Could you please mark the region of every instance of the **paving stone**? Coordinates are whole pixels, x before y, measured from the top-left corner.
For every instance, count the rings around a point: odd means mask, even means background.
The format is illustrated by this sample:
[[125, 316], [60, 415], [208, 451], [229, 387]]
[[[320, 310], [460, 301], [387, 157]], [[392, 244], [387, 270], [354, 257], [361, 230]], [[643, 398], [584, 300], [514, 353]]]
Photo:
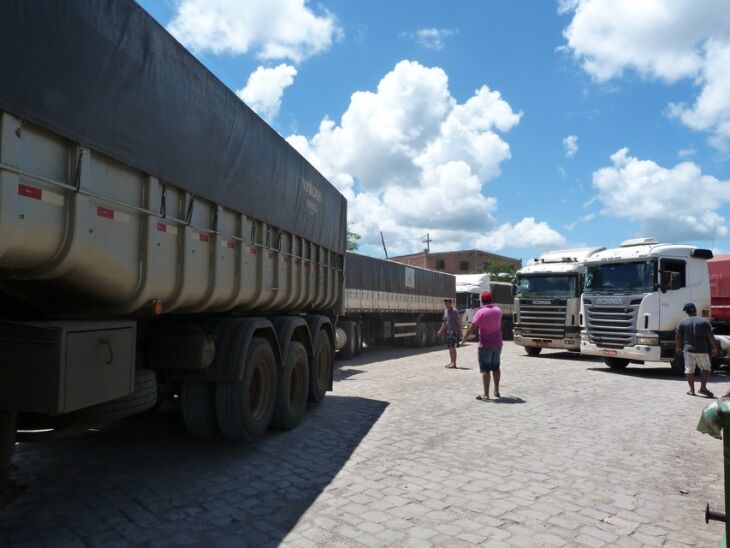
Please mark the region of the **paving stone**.
[[[309, 410], [301, 426], [289, 432], [272, 432], [252, 446], [196, 442], [185, 435], [175, 406], [142, 420], [130, 420], [55, 444], [20, 444], [17, 449], [18, 480], [29, 482], [29, 491], [0, 513], [0, 544], [12, 547], [26, 544], [153, 545], [279, 546], [466, 546], [481, 543], [490, 546], [587, 546], [716, 545], [723, 524], [701, 524], [704, 499], [719, 507], [723, 498], [721, 444], [694, 431], [706, 400], [683, 397], [682, 384], [656, 365], [631, 366], [630, 374], [617, 374], [606, 369], [599, 360], [546, 350], [536, 359], [525, 356], [523, 348], [504, 344], [502, 394], [525, 402], [511, 405], [476, 402], [472, 397], [479, 388], [475, 344], [459, 348], [459, 362], [472, 370], [446, 371], [441, 367], [445, 349], [366, 349], [360, 357], [337, 363], [334, 392]], [[723, 372], [713, 375], [712, 389], [722, 394], [730, 388], [730, 376]], [[692, 466], [692, 481], [676, 472]]]

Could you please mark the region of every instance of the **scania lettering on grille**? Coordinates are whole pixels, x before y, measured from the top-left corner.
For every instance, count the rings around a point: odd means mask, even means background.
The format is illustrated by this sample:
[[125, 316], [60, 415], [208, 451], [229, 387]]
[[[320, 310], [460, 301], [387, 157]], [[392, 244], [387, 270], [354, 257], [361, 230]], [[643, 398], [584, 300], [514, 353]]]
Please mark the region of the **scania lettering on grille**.
[[543, 305], [550, 305], [553, 303], [549, 300], [544, 300], [536, 299], [532, 301], [532, 304]]
[[620, 298], [603, 297], [599, 297], [595, 299], [596, 304], [603, 305], [619, 305], [623, 303], [622, 299]]

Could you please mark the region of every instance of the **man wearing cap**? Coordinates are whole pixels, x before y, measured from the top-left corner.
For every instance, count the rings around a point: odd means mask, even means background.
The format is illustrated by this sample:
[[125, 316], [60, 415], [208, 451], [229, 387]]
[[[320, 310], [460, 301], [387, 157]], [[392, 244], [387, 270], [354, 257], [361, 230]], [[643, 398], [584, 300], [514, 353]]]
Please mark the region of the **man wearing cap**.
[[490, 371], [494, 381], [494, 396], [500, 399], [499, 384], [501, 376], [500, 367], [500, 358], [502, 346], [502, 334], [501, 330], [502, 310], [493, 304], [493, 297], [490, 291], [486, 290], [481, 293], [480, 298], [482, 306], [473, 317], [472, 322], [465, 335], [467, 339], [477, 328], [479, 332], [479, 343], [478, 354], [479, 368], [482, 375], [483, 385], [483, 393], [475, 398], [482, 401], [489, 401]]
[[457, 310], [453, 308], [452, 298], [445, 298], [444, 303], [446, 308], [442, 318], [442, 324], [440, 328], [436, 333], [437, 337], [441, 337], [445, 331], [446, 335], [446, 340], [450, 358], [450, 363], [445, 366], [447, 368], [457, 368], [456, 362], [457, 358], [457, 352], [456, 348], [461, 337], [462, 330], [460, 318]]
[[717, 355], [717, 349], [716, 342], [712, 333], [710, 323], [703, 318], [697, 316], [697, 311], [694, 303], [686, 303], [682, 309], [689, 316], [680, 321], [676, 329], [675, 342], [675, 353], [683, 352], [685, 372], [689, 388], [688, 395], [695, 396], [694, 381], [696, 367], [700, 369], [701, 374], [700, 379], [701, 384], [699, 392], [708, 397], [714, 397], [713, 393], [708, 390], [706, 385], [711, 373], [711, 363], [708, 349], [712, 357]]

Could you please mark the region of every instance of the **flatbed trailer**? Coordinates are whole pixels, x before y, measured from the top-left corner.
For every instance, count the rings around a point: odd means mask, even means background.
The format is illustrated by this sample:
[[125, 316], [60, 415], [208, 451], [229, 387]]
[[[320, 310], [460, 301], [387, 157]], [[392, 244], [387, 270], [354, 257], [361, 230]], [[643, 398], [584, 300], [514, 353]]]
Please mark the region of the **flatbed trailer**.
[[456, 299], [455, 277], [449, 274], [406, 265], [396, 262], [348, 252], [346, 256], [345, 311], [338, 323], [345, 339], [339, 352], [341, 357], [347, 358], [360, 354], [363, 344], [372, 346], [393, 342], [399, 342], [417, 348], [432, 346], [438, 342], [435, 333], [439, 328], [444, 309], [444, 298]]
[[271, 426], [288, 430], [301, 421], [307, 402], [319, 402], [332, 387], [336, 318], [344, 312], [344, 261], [346, 237], [346, 200], [325, 178], [133, 1], [33, 2], [10, 0], [0, 3], [0, 235], [0, 469], [0, 485], [12, 486], [7, 476], [17, 430], [25, 440], [41, 429], [48, 438], [141, 412], [158, 404], [162, 395], [178, 395], [186, 429], [196, 438], [256, 439]]

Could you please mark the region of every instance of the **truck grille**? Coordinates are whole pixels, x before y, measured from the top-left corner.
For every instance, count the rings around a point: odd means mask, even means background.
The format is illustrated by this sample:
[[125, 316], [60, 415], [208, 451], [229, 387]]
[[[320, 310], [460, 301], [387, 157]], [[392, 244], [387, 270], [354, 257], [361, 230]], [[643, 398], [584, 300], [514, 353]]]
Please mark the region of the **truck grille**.
[[525, 337], [543, 339], [563, 339], [565, 334], [566, 305], [565, 302], [554, 304], [536, 304], [524, 302], [520, 302], [519, 309], [519, 322], [520, 334]]
[[635, 345], [635, 339], [636, 325], [640, 300], [636, 303], [629, 303], [622, 305], [599, 305], [588, 299], [584, 299], [586, 317], [585, 319], [589, 341], [599, 347], [622, 348]]

